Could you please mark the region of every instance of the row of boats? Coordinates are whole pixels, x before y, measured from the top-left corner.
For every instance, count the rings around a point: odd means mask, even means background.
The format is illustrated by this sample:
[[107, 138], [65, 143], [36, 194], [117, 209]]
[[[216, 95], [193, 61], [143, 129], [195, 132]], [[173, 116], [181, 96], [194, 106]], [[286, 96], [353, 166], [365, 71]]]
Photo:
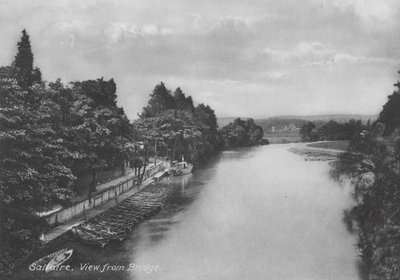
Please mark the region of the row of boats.
[[[121, 241], [125, 239], [128, 233], [139, 223], [144, 219], [154, 214], [161, 209], [169, 193], [168, 185], [152, 183], [135, 194], [129, 197], [113, 207], [102, 213], [79, 225], [72, 228], [72, 232], [77, 239], [81, 240], [85, 243], [103, 247], [113, 240]], [[71, 258], [74, 250], [70, 248], [65, 248], [40, 258], [29, 265], [30, 269], [43, 271], [47, 273], [51, 271], [56, 270]]]
[[[141, 190], [109, 209], [81, 224], [72, 228], [71, 230], [75, 238], [80, 240], [85, 243], [103, 247], [113, 240], [122, 241], [126, 238], [130, 231], [138, 225], [143, 220], [153, 215], [161, 209], [169, 193], [169, 189], [167, 185], [153, 182]], [[64, 248], [41, 258], [30, 264], [30, 269], [43, 271], [47, 273], [51, 271], [55, 270], [70, 259], [74, 250], [70, 248]], [[178, 165], [171, 170], [167, 171], [160, 176], [156, 182], [169, 174], [178, 175], [182, 175], [190, 173], [192, 169], [192, 165], [186, 163], [182, 166]], [[176, 169], [180, 171], [175, 174]]]
[[106, 246], [111, 241], [121, 241], [125, 239], [129, 232], [143, 220], [159, 211], [166, 200], [169, 190], [168, 186], [163, 184], [155, 184], [153, 183], [111, 208], [83, 223], [71, 229], [76, 238], [86, 243], [102, 247]]

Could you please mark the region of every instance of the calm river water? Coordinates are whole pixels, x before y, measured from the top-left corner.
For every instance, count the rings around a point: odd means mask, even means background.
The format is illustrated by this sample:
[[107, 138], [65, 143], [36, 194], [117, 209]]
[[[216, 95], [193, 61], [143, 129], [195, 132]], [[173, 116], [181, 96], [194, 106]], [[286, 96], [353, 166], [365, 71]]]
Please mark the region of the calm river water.
[[[300, 156], [286, 151], [291, 145], [272, 145], [221, 153], [219, 157], [188, 176], [168, 179], [174, 194], [161, 212], [134, 230], [129, 239], [122, 243], [99, 249], [73, 242], [67, 245], [75, 248], [76, 254], [71, 262], [74, 272], [59, 271], [46, 274], [43, 279], [144, 279], [181, 280], [200, 279], [215, 280], [219, 279], [292, 280], [358, 280], [357, 255], [354, 245], [356, 240], [346, 229], [342, 221], [343, 210], [351, 206], [350, 189], [340, 186], [329, 177], [329, 166], [327, 162], [307, 162]], [[21, 279], [37, 279], [38, 273], [28, 271], [19, 275]], [[97, 271], [88, 271], [80, 266], [86, 263], [100, 266]], [[111, 270], [124, 268], [120, 271]]]

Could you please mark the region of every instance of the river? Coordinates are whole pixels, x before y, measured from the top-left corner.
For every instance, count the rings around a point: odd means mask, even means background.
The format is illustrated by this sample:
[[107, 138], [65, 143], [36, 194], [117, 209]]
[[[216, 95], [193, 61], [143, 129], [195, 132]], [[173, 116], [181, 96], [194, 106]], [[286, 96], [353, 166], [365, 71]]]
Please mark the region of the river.
[[[357, 265], [356, 239], [346, 229], [342, 221], [343, 211], [352, 205], [349, 187], [339, 185], [329, 177], [329, 166], [328, 162], [306, 161], [300, 156], [288, 151], [290, 144], [264, 146], [224, 152], [189, 176], [168, 178], [173, 194], [162, 211], [151, 219], [143, 223], [122, 243], [99, 249], [73, 242], [68, 245], [75, 248], [76, 254], [72, 264], [74, 271], [68, 272], [64, 271], [50, 272], [45, 279], [143, 279], [182, 280], [199, 279], [216, 280], [220, 279], [289, 280], [358, 280]], [[89, 271], [81, 268], [82, 263], [101, 264], [97, 271]], [[35, 273], [22, 273], [21, 279], [30, 279]]]

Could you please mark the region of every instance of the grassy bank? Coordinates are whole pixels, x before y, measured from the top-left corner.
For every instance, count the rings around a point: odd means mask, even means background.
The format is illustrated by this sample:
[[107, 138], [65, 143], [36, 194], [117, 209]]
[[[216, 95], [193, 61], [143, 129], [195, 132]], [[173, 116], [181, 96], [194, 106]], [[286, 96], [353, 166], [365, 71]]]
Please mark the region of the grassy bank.
[[289, 149], [291, 152], [304, 156], [305, 160], [316, 161], [325, 161], [336, 160], [338, 155], [346, 151], [347, 147], [348, 147], [349, 143], [348, 141], [331, 141], [327, 142], [303, 143], [299, 143]]
[[344, 141], [333, 141], [319, 142], [307, 144], [308, 147], [318, 148], [325, 149], [329, 149], [343, 151], [347, 151], [350, 141], [346, 140], [342, 140]]

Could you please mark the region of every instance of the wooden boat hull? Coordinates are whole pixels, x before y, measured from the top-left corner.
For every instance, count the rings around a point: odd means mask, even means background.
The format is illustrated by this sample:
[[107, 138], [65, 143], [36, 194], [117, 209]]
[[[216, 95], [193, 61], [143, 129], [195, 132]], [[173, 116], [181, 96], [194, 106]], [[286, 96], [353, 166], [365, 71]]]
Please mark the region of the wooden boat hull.
[[60, 250], [45, 256], [41, 258], [30, 264], [30, 267], [40, 267], [38, 266], [44, 267], [44, 265], [46, 265], [54, 258], [61, 254], [62, 254], [69, 250], [66, 248]]
[[103, 248], [105, 245], [109, 243], [109, 239], [99, 237], [82, 230], [76, 227], [72, 228], [72, 230], [74, 235], [85, 243], [87, 244], [99, 246]]
[[62, 265], [70, 259], [73, 253], [73, 249], [70, 249], [61, 254], [60, 254], [52, 259], [53, 260], [50, 260], [45, 269], [45, 273], [47, 273], [53, 270]]

